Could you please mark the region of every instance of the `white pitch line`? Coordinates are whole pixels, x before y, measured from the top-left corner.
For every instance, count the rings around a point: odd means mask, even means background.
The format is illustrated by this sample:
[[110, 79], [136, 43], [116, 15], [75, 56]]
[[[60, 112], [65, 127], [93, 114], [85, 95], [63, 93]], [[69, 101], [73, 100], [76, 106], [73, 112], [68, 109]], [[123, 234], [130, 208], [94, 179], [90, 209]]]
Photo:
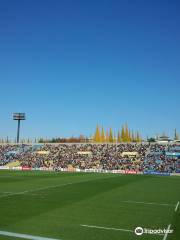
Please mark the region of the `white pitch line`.
[[179, 201], [178, 201], [175, 207], [175, 213], [178, 209], [179, 203]]
[[75, 183], [67, 183], [65, 184], [56, 185], [45, 187], [39, 188], [28, 190], [23, 191], [21, 192], [17, 192], [11, 193], [4, 195], [0, 196], [0, 198], [6, 197], [10, 196], [19, 195], [25, 194], [31, 192], [39, 191], [48, 189], [53, 188], [64, 186], [73, 184]]
[[[20, 192], [16, 192], [12, 193], [14, 192], [4, 195], [0, 196], [0, 198], [2, 198], [10, 196], [25, 194], [31, 192], [39, 191], [48, 189], [53, 188], [65, 186], [74, 184], [79, 183], [87, 182], [87, 181], [80, 181], [76, 182], [73, 182], [62, 184], [49, 186], [47, 187], [38, 188], [29, 190], [22, 191]], [[110, 178], [108, 177], [104, 178], [102, 179], [105, 179]], [[88, 182], [90, 181], [92, 180], [89, 180]]]
[[163, 238], [163, 240], [166, 240], [168, 235], [168, 231], [170, 230], [171, 226], [171, 224], [169, 224], [166, 232]]
[[129, 203], [141, 204], [150, 205], [154, 205], [167, 206], [171, 206], [174, 204], [161, 203], [151, 202], [147, 202], [133, 201], [122, 201], [120, 202]]
[[134, 232], [134, 231], [127, 229], [116, 228], [104, 227], [100, 226], [88, 225], [81, 224], [82, 227], [93, 228], [99, 229], [110, 230], [120, 231], [129, 232]]
[[[126, 229], [119, 228], [107, 227], [92, 225], [88, 225], [82, 224], [79, 226], [90, 228], [102, 229], [107, 230], [121, 231], [135, 233], [135, 231], [134, 230]], [[144, 232], [144, 234], [152, 234], [157, 235], [164, 236], [164, 234], [158, 233], [148, 233]]]
[[25, 234], [11, 232], [5, 231], [0, 231], [0, 235], [12, 237], [19, 238], [34, 240], [59, 240], [61, 239], [50, 238], [37, 236]]

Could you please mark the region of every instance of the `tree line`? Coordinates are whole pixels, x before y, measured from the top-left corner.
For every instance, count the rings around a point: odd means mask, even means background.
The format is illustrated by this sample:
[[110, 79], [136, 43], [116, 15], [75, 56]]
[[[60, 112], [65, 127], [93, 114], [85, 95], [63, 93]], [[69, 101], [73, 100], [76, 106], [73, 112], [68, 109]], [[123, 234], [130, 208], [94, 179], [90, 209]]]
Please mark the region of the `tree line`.
[[[67, 138], [63, 137], [49, 138], [43, 138], [43, 137], [31, 139], [29, 138], [24, 138], [20, 139], [20, 143], [24, 144], [39, 143], [85, 143], [89, 142], [94, 143], [119, 143], [138, 142], [142, 142], [142, 138], [140, 133], [137, 131], [130, 130], [127, 124], [125, 124], [117, 131], [113, 131], [113, 129], [111, 128], [104, 130], [104, 127], [99, 125], [96, 126], [95, 133], [90, 137], [83, 135], [82, 134], [77, 137], [72, 137], [74, 136]], [[11, 139], [8, 137], [4, 138], [0, 138], [0, 142], [1, 144], [6, 143], [16, 143], [16, 139]], [[176, 129], [174, 131], [174, 140], [178, 140], [180, 139]], [[151, 142], [155, 142], [157, 138], [147, 138], [147, 141]]]
[[114, 132], [112, 128], [108, 129], [105, 131], [103, 126], [101, 127], [98, 125], [97, 125], [94, 136], [93, 137], [93, 141], [99, 143], [120, 143], [137, 142], [141, 142], [142, 140], [142, 139], [139, 132], [138, 131], [134, 132], [133, 130], [130, 130], [127, 124], [126, 124], [122, 126], [121, 130], [115, 131]]

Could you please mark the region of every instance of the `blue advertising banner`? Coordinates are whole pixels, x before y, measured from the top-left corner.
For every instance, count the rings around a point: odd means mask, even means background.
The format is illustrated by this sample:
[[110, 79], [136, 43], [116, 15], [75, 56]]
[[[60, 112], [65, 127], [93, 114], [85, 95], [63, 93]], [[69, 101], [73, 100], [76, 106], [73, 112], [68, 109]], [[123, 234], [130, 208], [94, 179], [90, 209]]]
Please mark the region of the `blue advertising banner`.
[[144, 171], [143, 174], [150, 175], [159, 175], [166, 176], [170, 176], [170, 173], [166, 172], [161, 172], [150, 170], [146, 170], [148, 171]]
[[166, 152], [166, 154], [165, 152], [166, 156], [170, 156], [179, 157], [180, 156], [180, 152]]

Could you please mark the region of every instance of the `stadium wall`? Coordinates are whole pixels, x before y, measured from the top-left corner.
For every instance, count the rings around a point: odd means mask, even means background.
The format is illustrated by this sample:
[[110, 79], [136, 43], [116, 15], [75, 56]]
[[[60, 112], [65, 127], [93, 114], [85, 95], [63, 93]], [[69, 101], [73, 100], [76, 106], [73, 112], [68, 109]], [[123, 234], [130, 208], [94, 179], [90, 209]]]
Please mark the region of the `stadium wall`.
[[0, 170], [11, 170], [28, 171], [51, 171], [68, 172], [83, 172], [90, 173], [91, 172], [96, 173], [104, 173], [121, 174], [132, 174], [143, 175], [141, 174], [148, 175], [152, 175], [169, 176], [180, 176], [180, 173], [172, 173], [164, 172], [150, 171], [146, 171], [142, 172], [131, 170], [113, 170], [95, 169], [82, 169], [76, 168], [72, 169], [64, 168], [54, 169], [51, 167], [48, 168], [44, 167], [37, 168], [33, 168], [26, 166], [11, 167], [5, 166], [0, 166]]

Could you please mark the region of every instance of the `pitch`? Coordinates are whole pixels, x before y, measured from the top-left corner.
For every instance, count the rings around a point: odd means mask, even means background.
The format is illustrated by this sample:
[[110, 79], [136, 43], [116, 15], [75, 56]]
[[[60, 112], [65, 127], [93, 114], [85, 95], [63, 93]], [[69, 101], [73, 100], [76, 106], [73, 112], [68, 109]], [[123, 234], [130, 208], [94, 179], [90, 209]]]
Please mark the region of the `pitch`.
[[[48, 238], [52, 239], [71, 240], [130, 240], [134, 239], [149, 240], [176, 240], [180, 239], [180, 212], [178, 204], [180, 200], [180, 177], [133, 175], [107, 174], [83, 173], [43, 172], [37, 171], [27, 172], [2, 170], [0, 173], [0, 239], [44, 239]], [[143, 234], [139, 237], [134, 233], [135, 227], [140, 227], [150, 229], [172, 229], [174, 233], [164, 234]]]

